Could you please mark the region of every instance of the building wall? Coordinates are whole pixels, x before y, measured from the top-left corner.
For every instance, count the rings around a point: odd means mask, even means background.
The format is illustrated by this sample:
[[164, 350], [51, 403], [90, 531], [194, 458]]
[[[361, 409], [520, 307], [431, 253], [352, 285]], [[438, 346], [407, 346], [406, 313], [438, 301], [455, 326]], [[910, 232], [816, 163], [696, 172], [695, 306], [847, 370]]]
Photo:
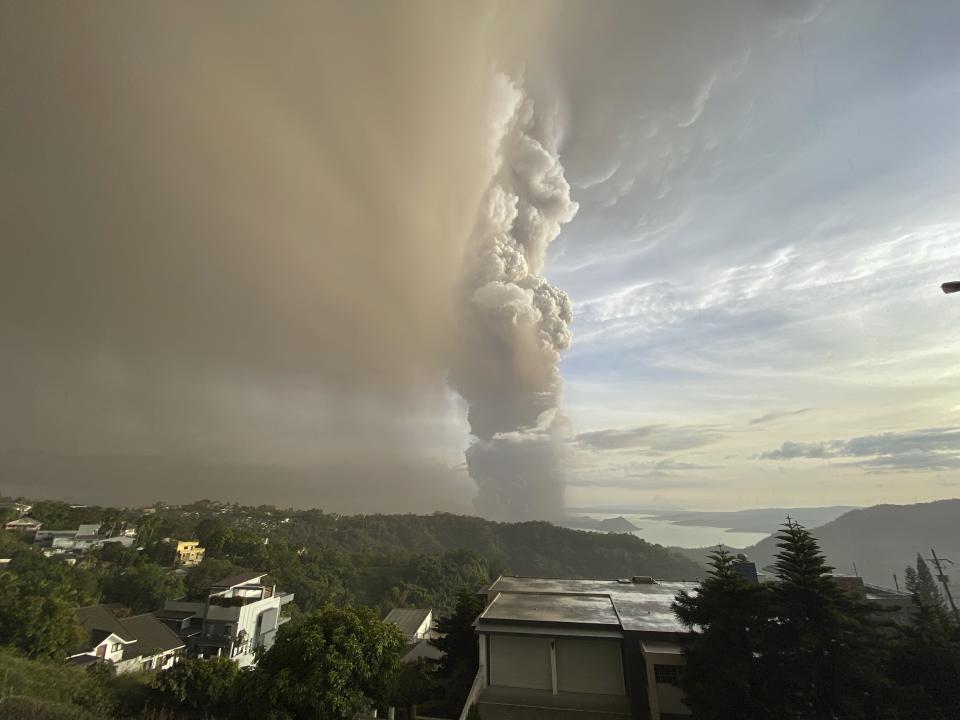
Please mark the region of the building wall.
[[625, 694], [621, 653], [621, 641], [613, 639], [592, 639], [563, 637], [556, 640], [556, 651], [558, 690], [562, 692], [593, 693], [598, 694], [621, 695]]
[[644, 659], [646, 667], [651, 720], [660, 720], [662, 715], [677, 715], [690, 716], [690, 710], [683, 701], [683, 694], [679, 685], [666, 682], [657, 682], [657, 666], [682, 669], [684, 662], [682, 655], [674, 654], [644, 653]]
[[139, 656], [134, 658], [130, 658], [116, 664], [116, 670], [117, 674], [122, 674], [126, 673], [152, 669], [159, 670], [167, 669], [173, 666], [176, 662], [176, 651], [170, 651], [152, 656]]
[[552, 677], [550, 639], [543, 637], [531, 637], [500, 635], [490, 635], [488, 639], [490, 659], [490, 684], [494, 686], [552, 690]]

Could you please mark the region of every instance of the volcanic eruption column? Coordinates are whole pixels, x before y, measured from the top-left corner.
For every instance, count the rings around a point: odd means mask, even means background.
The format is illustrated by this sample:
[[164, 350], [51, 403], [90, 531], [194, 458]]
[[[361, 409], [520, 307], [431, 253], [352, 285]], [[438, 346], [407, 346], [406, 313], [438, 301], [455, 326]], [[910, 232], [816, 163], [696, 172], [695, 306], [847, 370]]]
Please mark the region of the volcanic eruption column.
[[494, 121], [494, 174], [484, 196], [467, 252], [462, 283], [460, 336], [449, 381], [469, 405], [468, 419], [474, 440], [466, 453], [467, 468], [479, 491], [474, 504], [481, 515], [499, 519], [553, 519], [563, 514], [561, 449], [566, 422], [558, 408], [561, 379], [557, 366], [561, 352], [570, 347], [572, 311], [568, 296], [541, 277], [547, 247], [577, 212], [552, 138], [535, 116], [533, 103], [514, 82], [501, 75], [497, 77], [497, 107], [503, 111]]

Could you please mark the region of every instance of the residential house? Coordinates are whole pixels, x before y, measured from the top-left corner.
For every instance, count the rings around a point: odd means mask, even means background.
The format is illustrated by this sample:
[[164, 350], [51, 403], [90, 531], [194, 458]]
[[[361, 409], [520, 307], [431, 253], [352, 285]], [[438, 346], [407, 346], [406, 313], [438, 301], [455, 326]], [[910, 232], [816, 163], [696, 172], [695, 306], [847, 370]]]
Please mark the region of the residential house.
[[397, 625], [403, 634], [407, 643], [413, 643], [427, 638], [432, 629], [433, 623], [432, 609], [418, 608], [395, 608], [388, 613], [384, 620]]
[[41, 523], [32, 518], [26, 516], [22, 516], [17, 519], [4, 523], [5, 530], [14, 531], [30, 534], [35, 534], [41, 529]]
[[169, 628], [150, 614], [122, 617], [117, 616], [117, 607], [105, 605], [97, 605], [76, 609], [76, 616], [87, 631], [87, 636], [71, 653], [68, 659], [71, 664], [84, 665], [99, 662], [111, 663], [119, 674], [147, 669], [164, 669], [172, 666], [185, 648], [184, 642]]
[[190, 541], [177, 541], [175, 561], [178, 565], [188, 567], [200, 564], [203, 560], [205, 549], [199, 545], [199, 541], [194, 540]]
[[405, 663], [412, 663], [420, 661], [437, 661], [442, 655], [442, 651], [430, 644], [430, 640], [436, 636], [433, 620], [432, 609], [416, 608], [393, 608], [385, 618], [385, 622], [393, 623], [400, 629], [404, 636], [406, 645], [401, 655], [401, 661]]
[[914, 607], [912, 595], [908, 592], [882, 587], [866, 583], [862, 577], [853, 575], [833, 574], [833, 579], [841, 589], [854, 595], [859, 599], [873, 606], [877, 611], [882, 613], [888, 618], [901, 625], [912, 624]]
[[188, 654], [203, 657], [223, 656], [236, 660], [241, 667], [253, 665], [257, 648], [269, 649], [273, 644], [277, 630], [288, 618], [281, 616], [281, 607], [293, 600], [293, 594], [280, 591], [268, 580], [265, 572], [246, 572], [220, 580], [210, 587], [206, 598], [197, 601], [187, 600], [166, 601], [163, 609], [154, 615], [175, 632], [186, 643]]
[[657, 581], [645, 576], [620, 580], [558, 579], [502, 576], [487, 589], [487, 606], [476, 622], [480, 652], [480, 669], [472, 694], [485, 720], [541, 716], [582, 720], [630, 718], [665, 720], [690, 716], [679, 685], [684, 662], [680, 643], [686, 633], [670, 608], [675, 596], [680, 590], [696, 591], [697, 583]]
[[42, 548], [45, 555], [49, 556], [70, 553], [79, 553], [100, 548], [107, 544], [116, 543], [126, 547], [132, 547], [136, 539], [125, 535], [120, 535], [112, 537], [101, 537], [99, 534], [100, 524], [80, 524], [77, 530], [39, 530], [34, 536], [34, 544]]

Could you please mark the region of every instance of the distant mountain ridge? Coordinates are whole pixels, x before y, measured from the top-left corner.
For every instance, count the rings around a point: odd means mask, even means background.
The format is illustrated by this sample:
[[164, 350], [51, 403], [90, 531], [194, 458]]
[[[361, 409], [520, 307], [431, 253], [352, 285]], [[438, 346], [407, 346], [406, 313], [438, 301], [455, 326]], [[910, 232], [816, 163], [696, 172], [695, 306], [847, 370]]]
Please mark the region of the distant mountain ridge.
[[[940, 556], [953, 559], [958, 565], [946, 568], [947, 573], [960, 581], [960, 498], [906, 505], [884, 504], [850, 511], [819, 527], [815, 527], [798, 514], [796, 519], [813, 531], [832, 566], [841, 574], [858, 573], [869, 583], [887, 587], [895, 586], [894, 574], [902, 589], [905, 566], [914, 565], [917, 553], [929, 558], [932, 547]], [[776, 538], [772, 535], [743, 551], [761, 568], [772, 563], [778, 550]], [[710, 549], [680, 551], [702, 563]]]
[[642, 529], [622, 516], [597, 520], [599, 519], [580, 516], [573, 516], [557, 522], [556, 524], [562, 527], [577, 529], [596, 530], [606, 532], [625, 533], [629, 533]]
[[824, 507], [778, 508], [761, 508], [732, 511], [682, 511], [658, 513], [657, 517], [677, 525], [687, 526], [723, 527], [736, 532], [760, 532], [773, 533], [784, 522], [787, 514], [808, 527], [817, 527], [825, 524], [848, 512], [859, 508], [855, 506], [826, 506]]

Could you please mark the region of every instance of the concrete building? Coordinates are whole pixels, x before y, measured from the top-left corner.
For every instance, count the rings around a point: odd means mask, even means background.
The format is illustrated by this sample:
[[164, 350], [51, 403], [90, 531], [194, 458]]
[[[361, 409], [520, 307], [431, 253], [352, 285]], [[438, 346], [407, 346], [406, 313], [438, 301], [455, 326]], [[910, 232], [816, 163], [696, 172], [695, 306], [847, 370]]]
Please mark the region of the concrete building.
[[269, 649], [273, 644], [277, 630], [288, 618], [281, 617], [281, 607], [294, 599], [293, 594], [280, 591], [266, 580], [266, 572], [248, 572], [220, 580], [211, 586], [207, 597], [201, 601], [176, 600], [166, 602], [163, 609], [154, 615], [177, 634], [185, 643], [189, 654], [202, 657], [224, 656], [236, 660], [241, 668], [255, 663], [255, 651], [259, 648]]
[[116, 608], [104, 604], [76, 609], [76, 615], [88, 634], [82, 643], [73, 649], [68, 659], [71, 664], [86, 665], [98, 662], [112, 663], [118, 673], [131, 672], [148, 669], [165, 669], [172, 666], [185, 648], [183, 641], [171, 630], [152, 615], [148, 614], [120, 618], [115, 614]]
[[656, 581], [645, 576], [624, 580], [553, 579], [504, 576], [487, 589], [487, 606], [476, 622], [480, 651], [480, 669], [475, 687], [477, 704], [484, 720], [500, 720], [545, 717], [584, 720], [630, 718], [665, 720], [690, 716], [678, 684], [683, 665], [681, 642], [686, 630], [677, 621], [670, 606], [679, 590], [696, 591], [697, 583]]
[[133, 537], [122, 535], [111, 537], [101, 537], [99, 534], [100, 524], [80, 524], [77, 530], [40, 530], [35, 533], [34, 544], [42, 548], [45, 555], [49, 556], [70, 553], [78, 553], [100, 548], [105, 544], [116, 543], [126, 547], [132, 547], [135, 541]]
[[205, 549], [199, 545], [199, 541], [194, 540], [192, 541], [178, 541], [176, 549], [176, 563], [181, 566], [188, 567], [200, 564], [203, 560]]

